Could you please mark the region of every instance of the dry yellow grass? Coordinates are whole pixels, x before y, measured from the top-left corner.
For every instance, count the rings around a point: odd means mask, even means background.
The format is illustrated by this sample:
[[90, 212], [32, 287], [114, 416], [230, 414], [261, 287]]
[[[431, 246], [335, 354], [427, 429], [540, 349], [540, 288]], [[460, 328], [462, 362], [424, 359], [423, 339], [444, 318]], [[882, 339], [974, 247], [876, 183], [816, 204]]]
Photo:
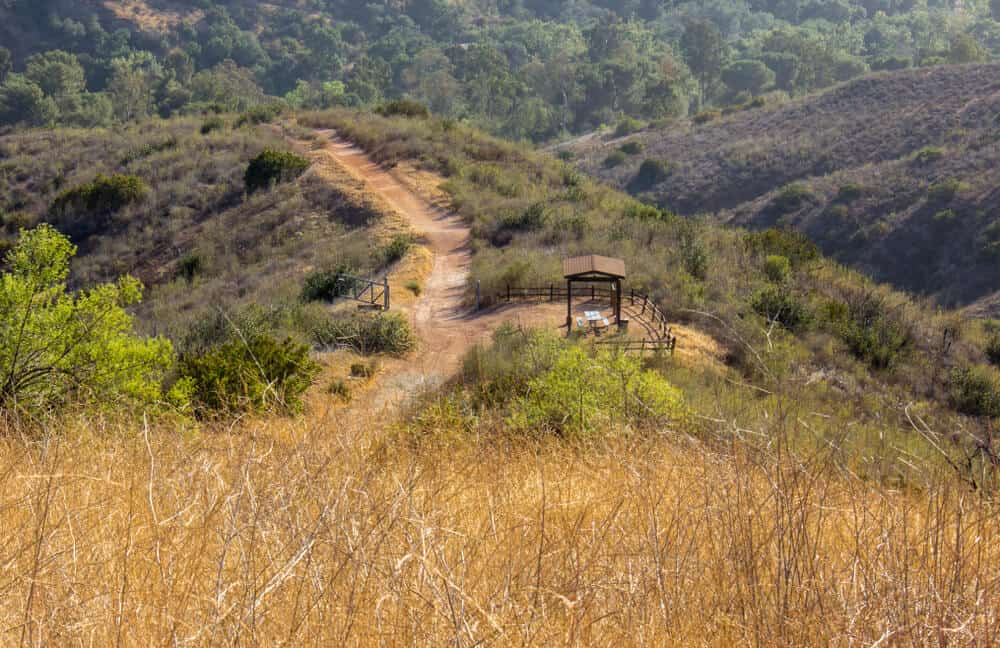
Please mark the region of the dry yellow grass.
[[804, 459], [722, 445], [710, 447], [679, 434], [597, 448], [459, 446], [415, 449], [388, 444], [377, 426], [343, 420], [333, 408], [299, 421], [245, 421], [229, 429], [181, 432], [169, 426], [117, 428], [84, 420], [70, 422], [44, 442], [7, 436], [0, 445], [0, 631], [5, 645], [697, 645], [914, 644], [987, 645], [1000, 640], [1000, 524], [995, 506], [942, 477], [921, 492], [891, 492], [856, 479], [825, 458]]

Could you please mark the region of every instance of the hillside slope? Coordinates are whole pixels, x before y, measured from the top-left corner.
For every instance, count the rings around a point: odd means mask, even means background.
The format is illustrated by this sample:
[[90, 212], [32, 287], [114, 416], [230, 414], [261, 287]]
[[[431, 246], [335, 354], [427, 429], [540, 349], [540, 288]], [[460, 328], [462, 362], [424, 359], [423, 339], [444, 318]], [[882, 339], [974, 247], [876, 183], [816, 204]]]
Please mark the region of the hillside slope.
[[[644, 151], [611, 168], [606, 160], [625, 140], [593, 138], [569, 145], [581, 156], [581, 167], [596, 176], [682, 214], [713, 213], [722, 221], [754, 227], [791, 225], [810, 235], [827, 253], [882, 280], [911, 291], [932, 295], [945, 305], [968, 304], [992, 294], [1000, 283], [1000, 221], [997, 210], [1000, 199], [1000, 65], [941, 67], [870, 76], [835, 88], [824, 94], [780, 106], [740, 111], [700, 125], [685, 121], [627, 138], [641, 142]], [[643, 185], [635, 180], [643, 159], [664, 160], [670, 169], [660, 182]]]

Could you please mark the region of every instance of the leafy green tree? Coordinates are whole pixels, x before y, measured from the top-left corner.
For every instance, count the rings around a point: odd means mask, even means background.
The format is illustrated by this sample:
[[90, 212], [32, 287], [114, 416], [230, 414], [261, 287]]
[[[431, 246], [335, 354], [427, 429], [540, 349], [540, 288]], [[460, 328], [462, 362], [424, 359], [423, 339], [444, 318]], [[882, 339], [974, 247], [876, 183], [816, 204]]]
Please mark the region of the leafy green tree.
[[983, 62], [987, 60], [987, 54], [983, 47], [971, 35], [965, 34], [958, 34], [951, 42], [948, 54], [948, 62], [955, 64], [959, 64]]
[[738, 60], [726, 66], [722, 72], [722, 80], [729, 88], [736, 92], [748, 92], [755, 95], [775, 82], [775, 74], [763, 62], [755, 60]]
[[162, 339], [143, 339], [134, 335], [132, 318], [124, 308], [141, 301], [142, 287], [139, 281], [129, 276], [121, 277], [117, 283], [101, 285], [75, 294], [67, 292], [69, 261], [76, 251], [67, 238], [48, 225], [42, 225], [32, 230], [23, 230], [18, 243], [6, 257], [7, 270], [0, 278], [0, 311], [5, 315], [0, 321], [0, 408], [33, 411], [72, 400], [101, 405], [117, 404], [123, 401], [151, 403], [160, 397], [162, 380], [173, 359], [173, 350], [169, 341]]
[[60, 50], [53, 50], [43, 53], [34, 55], [28, 58], [26, 64], [25, 77], [40, 87], [47, 96], [56, 97], [78, 94], [85, 90], [85, 71], [76, 56]]
[[699, 84], [701, 102], [705, 102], [712, 86], [720, 77], [726, 55], [726, 44], [719, 29], [712, 23], [706, 20], [696, 20], [688, 23], [685, 28], [681, 41], [681, 49], [688, 66]]
[[29, 126], [43, 126], [49, 124], [55, 120], [58, 114], [58, 109], [52, 97], [46, 97], [43, 91], [39, 86], [22, 75], [15, 74], [10, 76], [4, 84], [0, 86], [0, 124], [23, 124]]

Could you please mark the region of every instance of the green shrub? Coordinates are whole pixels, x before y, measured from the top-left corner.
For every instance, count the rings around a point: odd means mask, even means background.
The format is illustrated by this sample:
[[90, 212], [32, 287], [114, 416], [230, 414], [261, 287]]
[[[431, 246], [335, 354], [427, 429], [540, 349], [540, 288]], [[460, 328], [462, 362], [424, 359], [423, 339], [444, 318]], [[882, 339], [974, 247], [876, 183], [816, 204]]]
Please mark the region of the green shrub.
[[912, 338], [911, 328], [898, 314], [891, 311], [884, 298], [869, 290], [849, 295], [845, 303], [836, 302], [827, 305], [828, 324], [832, 327], [833, 331], [843, 339], [855, 356], [869, 364], [873, 369], [888, 369], [894, 365], [902, 351], [910, 345]]
[[193, 282], [196, 276], [200, 274], [204, 268], [204, 263], [201, 256], [195, 253], [189, 253], [180, 259], [178, 263], [177, 276], [183, 278], [189, 283]]
[[771, 281], [775, 283], [783, 283], [787, 281], [791, 274], [791, 263], [787, 256], [779, 255], [770, 255], [765, 259], [764, 270], [765, 276]]
[[411, 235], [402, 234], [396, 236], [380, 250], [379, 257], [384, 265], [390, 265], [403, 259], [409, 251], [413, 243], [413, 239]]
[[120, 161], [120, 165], [124, 166], [136, 161], [158, 153], [176, 148], [178, 144], [178, 138], [171, 136], [161, 141], [148, 143], [135, 149], [129, 151], [124, 155]]
[[769, 255], [780, 255], [789, 259], [792, 265], [796, 267], [819, 258], [819, 249], [806, 235], [790, 227], [774, 228], [748, 233], [745, 237], [745, 243], [748, 250], [756, 254]]
[[335, 396], [346, 402], [350, 401], [352, 397], [350, 389], [345, 381], [341, 379], [335, 379], [328, 385], [327, 392], [330, 395]]
[[278, 151], [270, 149], [266, 149], [249, 163], [244, 178], [247, 192], [252, 193], [260, 189], [266, 189], [276, 184], [293, 180], [302, 175], [310, 165], [308, 160], [291, 152]]
[[786, 214], [797, 210], [814, 200], [814, 195], [810, 189], [806, 186], [798, 183], [793, 183], [782, 188], [771, 202], [772, 207], [779, 213]]
[[957, 220], [957, 213], [952, 209], [945, 209], [935, 213], [933, 216], [933, 220], [937, 223], [943, 225], [947, 225], [953, 223]]
[[272, 122], [285, 111], [285, 104], [277, 100], [272, 102], [255, 106], [241, 114], [234, 124], [235, 129], [247, 125], [258, 125]]
[[946, 205], [952, 201], [960, 191], [964, 189], [964, 185], [958, 179], [951, 178], [931, 184], [928, 188], [927, 193], [927, 203], [934, 206], [942, 206]]
[[1000, 417], [1000, 380], [993, 369], [983, 366], [964, 366], [953, 369], [949, 377], [949, 383], [952, 405], [960, 412], [973, 416]]
[[626, 154], [622, 151], [616, 150], [609, 154], [604, 160], [603, 165], [606, 168], [613, 168], [619, 166], [625, 162], [626, 162], [627, 158]]
[[926, 165], [941, 159], [945, 156], [945, 150], [939, 147], [928, 146], [921, 149], [914, 154], [913, 161], [919, 165]]
[[673, 171], [672, 165], [664, 160], [646, 159], [642, 164], [631, 184], [634, 190], [647, 190], [664, 181], [670, 176]]
[[416, 296], [421, 296], [422, 288], [419, 282], [415, 281], [410, 281], [405, 284], [405, 288], [411, 292]]
[[401, 314], [357, 314], [349, 317], [329, 320], [317, 325], [312, 332], [313, 339], [320, 348], [349, 348], [360, 354], [367, 355], [378, 353], [387, 353], [395, 355], [402, 355], [413, 348], [415, 341], [408, 322]]
[[688, 274], [703, 282], [707, 277], [709, 262], [709, 253], [703, 242], [696, 232], [693, 227], [685, 227], [681, 233], [679, 243], [679, 251], [683, 265]]
[[848, 183], [839, 187], [835, 201], [841, 203], [851, 203], [863, 197], [866, 190], [862, 185], [855, 183]]
[[614, 135], [618, 138], [627, 136], [643, 129], [644, 125], [639, 121], [630, 117], [626, 117], [619, 122], [615, 128]]
[[556, 154], [558, 159], [564, 162], [570, 162], [574, 160], [576, 156], [574, 152], [569, 149], [560, 149]]
[[110, 176], [98, 174], [93, 182], [68, 189], [59, 194], [54, 201], [52, 208], [55, 213], [63, 214], [69, 211], [84, 212], [92, 214], [101, 214], [115, 212], [131, 204], [142, 201], [148, 193], [148, 188], [141, 178], [131, 175], [114, 174]]
[[986, 340], [985, 351], [986, 355], [992, 364], [1000, 367], [1000, 331], [993, 331]]
[[748, 107], [753, 108], [761, 108], [767, 106], [767, 99], [763, 96], [759, 96], [761, 95], [755, 97], [749, 102]]
[[213, 412], [230, 413], [278, 409], [290, 412], [300, 411], [302, 407], [302, 396], [312, 383], [319, 369], [318, 365], [310, 359], [308, 348], [288, 338], [281, 342], [268, 335], [259, 334], [244, 338], [233, 339], [202, 354], [193, 354], [182, 357], [180, 364], [180, 377], [189, 385], [192, 399], [199, 412], [206, 415]]
[[379, 107], [376, 112], [383, 116], [399, 116], [411, 118], [426, 118], [430, 117], [430, 111], [427, 106], [416, 101], [408, 99], [401, 99], [388, 102]]
[[217, 116], [213, 116], [204, 121], [200, 128], [200, 133], [203, 135], [207, 135], [215, 131], [224, 129], [226, 124], [222, 118]]
[[644, 146], [642, 142], [637, 140], [633, 140], [622, 144], [619, 148], [620, 152], [626, 155], [638, 155], [644, 150]]
[[809, 322], [811, 317], [807, 307], [794, 297], [790, 291], [782, 287], [770, 286], [755, 292], [750, 299], [750, 303], [755, 312], [770, 321], [775, 321], [790, 331], [797, 332], [803, 330]]
[[370, 379], [375, 376], [377, 369], [376, 363], [372, 362], [370, 363], [352, 363], [350, 370], [351, 376], [355, 378]]
[[349, 293], [353, 286], [354, 281], [343, 276], [347, 271], [347, 266], [341, 266], [333, 270], [321, 270], [313, 272], [305, 278], [300, 295], [300, 299], [305, 302], [323, 301], [330, 302]]
[[509, 420], [512, 427], [533, 435], [543, 432], [565, 437], [585, 438], [597, 435], [607, 435], [623, 424], [642, 428], [647, 427], [659, 429], [666, 424], [682, 422], [686, 417], [686, 409], [681, 392], [656, 371], [643, 369], [641, 359], [635, 356], [604, 351], [591, 355], [580, 346], [565, 343], [549, 369], [530, 379], [524, 389], [525, 393], [512, 404]]
[[719, 119], [723, 116], [721, 110], [711, 109], [702, 111], [696, 114], [691, 120], [696, 124], [705, 124]]

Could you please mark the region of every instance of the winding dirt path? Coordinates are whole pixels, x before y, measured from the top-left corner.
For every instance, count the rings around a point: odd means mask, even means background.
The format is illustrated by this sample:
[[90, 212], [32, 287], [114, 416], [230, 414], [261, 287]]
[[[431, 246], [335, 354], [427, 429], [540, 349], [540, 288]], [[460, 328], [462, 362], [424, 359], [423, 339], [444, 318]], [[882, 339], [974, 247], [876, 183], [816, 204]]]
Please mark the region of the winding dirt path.
[[438, 386], [458, 372], [462, 357], [475, 344], [485, 340], [502, 323], [511, 321], [530, 326], [558, 326], [565, 316], [564, 307], [558, 304], [514, 304], [475, 314], [465, 302], [471, 259], [471, 231], [459, 216], [437, 207], [406, 185], [395, 171], [386, 170], [372, 161], [363, 150], [340, 138], [331, 130], [318, 130], [315, 134], [329, 142], [322, 151], [357, 180], [364, 183], [366, 190], [378, 195], [407, 221], [433, 255], [433, 267], [415, 304], [408, 311], [419, 346], [415, 353], [403, 360], [387, 360], [383, 365], [382, 376], [372, 395], [365, 400], [377, 410], [396, 405], [421, 392]]

